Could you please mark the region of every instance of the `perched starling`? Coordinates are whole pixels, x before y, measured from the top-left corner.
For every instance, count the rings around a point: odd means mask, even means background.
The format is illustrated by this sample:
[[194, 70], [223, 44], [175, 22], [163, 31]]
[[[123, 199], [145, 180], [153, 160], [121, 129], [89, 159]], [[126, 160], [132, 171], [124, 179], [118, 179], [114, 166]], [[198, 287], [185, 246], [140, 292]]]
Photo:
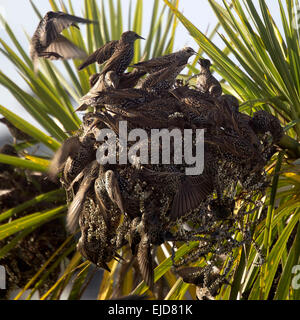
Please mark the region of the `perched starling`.
[[105, 187], [111, 201], [116, 204], [119, 208], [121, 212], [121, 213], [125, 213], [124, 208], [123, 200], [121, 194], [119, 186], [119, 183], [115, 173], [111, 170], [109, 170], [105, 172]]
[[[79, 217], [81, 213], [85, 198], [89, 190], [93, 184], [95, 179], [99, 176], [99, 163], [95, 160], [85, 167], [80, 175], [83, 176], [82, 181], [76, 194], [68, 210], [67, 221], [67, 228], [70, 233], [75, 233], [76, 229], [78, 225]], [[80, 179], [76, 177], [72, 184], [76, 180]]]
[[150, 60], [137, 63], [132, 66], [133, 67], [138, 69], [149, 73], [153, 73], [158, 71], [172, 66], [175, 65], [177, 66], [187, 64], [188, 60], [192, 55], [197, 54], [192, 48], [188, 47], [187, 47], [177, 52], [166, 55], [160, 57], [154, 58]]
[[148, 179], [155, 181], [155, 179], [161, 179], [161, 182], [169, 186], [170, 190], [173, 189], [175, 193], [170, 213], [172, 218], [175, 219], [179, 218], [187, 214], [192, 210], [197, 208], [204, 199], [214, 191], [214, 188], [211, 177], [204, 174], [197, 176], [188, 176], [182, 173], [176, 171], [172, 172], [158, 172], [148, 169], [144, 168], [144, 171]]
[[132, 89], [121, 89], [115, 90], [99, 91], [94, 94], [86, 95], [84, 102], [74, 111], [82, 111], [86, 110], [89, 106], [93, 106], [97, 107], [98, 105], [102, 106], [107, 105], [112, 105], [110, 106], [119, 105], [137, 99], [142, 99], [145, 95], [147, 93], [142, 90], [136, 89], [130, 88]]
[[126, 70], [132, 59], [134, 54], [134, 44], [135, 40], [140, 39], [145, 39], [132, 31], [127, 31], [122, 34], [119, 41], [115, 40], [111, 41], [107, 43], [102, 47], [97, 50], [92, 54], [79, 66], [78, 70], [81, 70], [85, 68], [89, 65], [96, 62], [100, 65], [107, 61], [106, 65], [104, 69], [101, 73], [105, 73], [109, 71], [115, 71], [119, 76]]
[[111, 221], [110, 217], [108, 215], [108, 211], [111, 209], [112, 205], [116, 205], [121, 213], [125, 213], [123, 201], [119, 186], [118, 180], [115, 174], [112, 170], [107, 170], [106, 172], [100, 171], [98, 176], [95, 182], [94, 188], [96, 197], [102, 214], [106, 224], [108, 228], [112, 228]]
[[283, 135], [283, 129], [280, 124], [280, 122], [276, 117], [269, 113], [263, 110], [261, 110], [254, 113], [253, 117], [250, 121], [250, 125], [256, 134], [263, 134], [267, 132], [270, 132], [273, 138], [273, 140], [274, 144], [278, 144], [280, 141]]
[[238, 99], [231, 95], [227, 95], [227, 94], [225, 95], [221, 95], [218, 99], [218, 101], [222, 104], [232, 112], [236, 112], [235, 113], [239, 112], [239, 103]]
[[51, 162], [48, 170], [48, 174], [51, 180], [55, 180], [57, 175], [62, 171], [64, 171], [64, 178], [65, 182], [69, 185], [87, 164], [89, 164], [95, 157], [96, 150], [94, 145], [96, 141], [93, 134], [88, 134], [82, 137], [76, 136], [71, 137], [64, 141], [62, 145], [57, 151], [54, 156]]
[[63, 174], [63, 179], [65, 183], [70, 184], [83, 169], [83, 168], [96, 158], [96, 140], [93, 133], [91, 133], [79, 138], [80, 145], [75, 155], [68, 157], [65, 163]]
[[5, 118], [1, 118], [0, 121], [1, 122], [6, 125], [11, 134], [14, 139], [14, 143], [16, 143], [17, 140], [24, 141], [28, 141], [32, 140], [32, 137], [31, 137], [27, 134], [22, 131], [15, 126], [8, 120]]
[[182, 64], [184, 65], [174, 65], [160, 70], [156, 72], [152, 73], [148, 76], [141, 82], [140, 87], [142, 90], [153, 91], [159, 94], [160, 92], [165, 91], [170, 89], [174, 86], [176, 78], [180, 73], [186, 66], [186, 64]]
[[197, 77], [197, 87], [201, 92], [210, 94], [208, 95], [216, 98], [221, 96], [222, 94], [222, 88], [219, 82], [211, 73], [210, 68], [211, 64], [210, 60], [206, 59], [200, 59], [198, 63], [199, 63], [200, 67], [200, 72], [198, 76]]
[[79, 28], [75, 23], [94, 23], [93, 21], [86, 19], [74, 16], [61, 12], [55, 12], [49, 11], [40, 22], [30, 42], [30, 55], [34, 64], [35, 71], [37, 71], [38, 56], [47, 59], [82, 59], [86, 57], [86, 53], [60, 34], [63, 30], [71, 26]]
[[[218, 293], [223, 283], [229, 284], [227, 283], [229, 282], [220, 275], [220, 271], [217, 267], [213, 267], [209, 265], [205, 267], [186, 267], [176, 270], [176, 273], [182, 278], [184, 282], [189, 283], [196, 285], [196, 294], [198, 299], [200, 300], [213, 299]], [[203, 293], [204, 292], [207, 294], [203, 295]]]
[[234, 210], [235, 204], [234, 200], [226, 197], [221, 198], [223, 199], [214, 199], [210, 201], [209, 205], [209, 209], [210, 209], [217, 219], [225, 219], [232, 215]]
[[[142, 77], [147, 73], [143, 71], [139, 71], [138, 69], [134, 69], [133, 71], [125, 73], [120, 76], [119, 77], [118, 85], [118, 89], [122, 89], [133, 88], [138, 84], [138, 82], [140, 79]], [[90, 86], [93, 87], [98, 80], [100, 75], [99, 73], [93, 75], [89, 77]], [[111, 72], [110, 76], [110, 78], [112, 74]]]
[[48, 174], [51, 180], [55, 180], [57, 176], [62, 170], [68, 157], [72, 157], [71, 158], [75, 157], [81, 144], [78, 136], [74, 136], [65, 140], [59, 149], [57, 150], [52, 159], [50, 165], [48, 169]]
[[185, 86], [183, 87], [179, 87], [169, 92], [173, 95], [181, 102], [183, 103], [181, 106], [181, 110], [188, 115], [192, 124], [197, 126], [199, 128], [206, 128], [210, 127], [215, 129], [221, 125], [223, 121], [223, 114], [220, 109], [216, 105], [214, 100], [210, 98], [208, 99], [206, 94], [193, 89], [189, 89], [189, 88]]
[[87, 108], [91, 106], [95, 106], [98, 104], [97, 99], [99, 96], [101, 92], [106, 91], [110, 89], [116, 89], [118, 86], [119, 81], [119, 77], [117, 75], [114, 71], [110, 71], [105, 74], [99, 76], [93, 86], [86, 95], [85, 95], [80, 99], [82, 103], [81, 104], [75, 111], [75, 112], [79, 111], [83, 111], [87, 109]]

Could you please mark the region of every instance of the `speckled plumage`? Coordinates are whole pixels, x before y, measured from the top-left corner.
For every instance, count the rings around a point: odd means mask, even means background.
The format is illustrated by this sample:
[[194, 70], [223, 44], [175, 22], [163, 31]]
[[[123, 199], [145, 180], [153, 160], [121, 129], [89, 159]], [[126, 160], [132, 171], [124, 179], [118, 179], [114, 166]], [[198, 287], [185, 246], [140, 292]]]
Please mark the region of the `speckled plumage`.
[[165, 68], [150, 74], [140, 83], [139, 87], [143, 90], [152, 91], [158, 94], [174, 87], [176, 78], [185, 67], [187, 65], [185, 64], [181, 65], [173, 65], [167, 68]]
[[[95, 160], [88, 165], [78, 174], [82, 176], [82, 180], [79, 187], [75, 197], [70, 205], [68, 210], [67, 221], [67, 228], [70, 233], [75, 233], [78, 225], [79, 217], [81, 213], [85, 198], [90, 189], [93, 184], [95, 179], [98, 177], [100, 164]], [[72, 184], [78, 178], [76, 177]]]
[[149, 60], [140, 62], [133, 65], [133, 67], [138, 69], [149, 73], [153, 73], [172, 66], [177, 64], [177, 66], [187, 64], [189, 58], [196, 53], [192, 48], [188, 47], [187, 47], [174, 53], [173, 53], [159, 57], [154, 58]]
[[132, 31], [127, 31], [122, 34], [119, 41], [114, 40], [114, 41], [109, 42], [102, 47], [97, 50], [91, 55], [79, 66], [78, 70], [81, 70], [85, 68], [89, 65], [96, 62], [99, 64], [107, 63], [101, 73], [104, 74], [109, 71], [115, 71], [119, 76], [126, 70], [132, 59], [134, 54], [134, 44], [135, 40], [143, 38]]

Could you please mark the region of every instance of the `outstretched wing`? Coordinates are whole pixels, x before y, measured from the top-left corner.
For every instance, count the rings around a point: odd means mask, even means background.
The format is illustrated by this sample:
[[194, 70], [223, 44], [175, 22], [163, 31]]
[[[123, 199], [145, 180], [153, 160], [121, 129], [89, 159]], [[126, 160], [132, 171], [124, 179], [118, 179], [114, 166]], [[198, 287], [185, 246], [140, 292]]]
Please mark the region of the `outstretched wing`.
[[173, 200], [171, 212], [171, 216], [175, 219], [180, 217], [186, 214], [191, 210], [196, 209], [200, 204], [208, 195], [212, 193], [214, 189], [212, 181], [207, 177], [203, 175], [193, 177], [189, 176], [185, 177], [185, 180], [181, 184]]
[[152, 257], [151, 253], [151, 249], [148, 237], [145, 233], [142, 237], [138, 247], [137, 258], [139, 267], [142, 277], [147, 285], [151, 288], [153, 288], [154, 282], [154, 275]]
[[44, 32], [42, 33], [41, 42], [44, 44], [50, 43], [56, 39], [58, 35], [59, 34], [65, 29], [71, 26], [76, 26], [76, 23], [95, 23], [95, 21], [93, 21], [79, 17], [70, 15], [62, 12], [57, 12], [53, 13], [53, 17], [48, 20], [45, 26]]
[[82, 49], [78, 47], [66, 38], [63, 36], [59, 34], [55, 40], [47, 47], [46, 52], [54, 52], [58, 54], [60, 56], [56, 57], [52, 55], [50, 58], [51, 60], [56, 59], [83, 59], [87, 56], [86, 52]]
[[69, 156], [73, 156], [77, 153], [80, 146], [81, 145], [78, 137], [77, 136], [73, 136], [64, 141], [64, 142], [61, 147], [57, 150], [51, 162], [48, 170], [48, 174], [51, 180], [55, 180], [57, 174], [61, 171], [64, 164]]

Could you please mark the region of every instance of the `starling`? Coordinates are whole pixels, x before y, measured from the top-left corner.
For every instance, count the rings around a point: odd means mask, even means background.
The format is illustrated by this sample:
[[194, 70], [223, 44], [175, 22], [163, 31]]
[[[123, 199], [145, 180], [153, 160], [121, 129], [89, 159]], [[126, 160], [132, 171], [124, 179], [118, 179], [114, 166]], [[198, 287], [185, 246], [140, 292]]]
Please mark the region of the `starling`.
[[[142, 77], [147, 73], [143, 71], [139, 71], [138, 69], [134, 69], [133, 71], [122, 74], [119, 78], [118, 87], [120, 89], [134, 88], [138, 83], [138, 82], [140, 79]], [[93, 87], [98, 80], [100, 75], [99, 73], [93, 75], [89, 77], [90, 86]]]
[[92, 54], [79, 66], [78, 70], [81, 70], [85, 68], [89, 65], [96, 62], [100, 65], [107, 61], [106, 65], [101, 73], [104, 74], [109, 71], [115, 71], [119, 76], [126, 70], [130, 63], [134, 55], [134, 44], [135, 40], [140, 39], [145, 39], [132, 31], [127, 31], [122, 34], [119, 41], [114, 40], [109, 42], [102, 47], [97, 50]]
[[85, 110], [90, 106], [95, 106], [99, 103], [97, 103], [97, 98], [101, 92], [106, 91], [112, 88], [112, 89], [116, 89], [118, 86], [119, 81], [119, 77], [117, 75], [114, 71], [109, 71], [104, 75], [100, 75], [97, 79], [93, 86], [86, 95], [85, 95], [80, 99], [82, 102], [80, 106], [75, 110], [75, 112], [79, 111], [83, 111]]
[[142, 90], [130, 88], [131, 89], [119, 89], [115, 90], [99, 91], [96, 93], [86, 97], [82, 104], [74, 112], [86, 110], [89, 106], [93, 106], [97, 107], [98, 106], [109, 105], [113, 106], [116, 105], [120, 105], [130, 101], [138, 99], [138, 101], [144, 97], [146, 93]]
[[183, 113], [187, 114], [189, 118], [192, 125], [195, 125], [199, 128], [207, 128], [209, 127], [215, 129], [220, 126], [223, 122], [223, 114], [220, 110], [216, 105], [214, 100], [210, 98], [205, 98], [208, 96], [196, 90], [190, 89], [186, 86], [182, 86], [184, 87], [179, 87], [169, 92], [173, 95], [181, 102], [182, 102], [181, 109]]
[[86, 53], [66, 38], [60, 34], [65, 29], [71, 26], [79, 28], [75, 23], [94, 23], [94, 21], [74, 16], [61, 12], [55, 12], [49, 11], [40, 22], [30, 42], [30, 55], [32, 60], [33, 60], [35, 71], [37, 71], [38, 56], [47, 59], [82, 59], [86, 57]]
[[222, 197], [222, 199], [214, 199], [210, 201], [209, 206], [210, 211], [215, 215], [216, 219], [221, 219], [219, 220], [225, 219], [232, 215], [234, 211], [235, 203], [233, 199], [226, 197]]
[[[75, 233], [77, 226], [78, 226], [79, 216], [81, 213], [85, 198], [88, 192], [93, 184], [94, 180], [98, 177], [99, 173], [99, 163], [95, 160], [85, 167], [81, 173], [80, 173], [83, 177], [78, 190], [68, 210], [67, 221], [67, 228], [71, 233]], [[72, 184], [77, 180], [80, 179], [76, 177]]]
[[277, 145], [280, 141], [282, 137], [284, 132], [282, 126], [281, 128], [280, 122], [276, 117], [269, 113], [263, 110], [261, 110], [254, 113], [253, 118], [249, 121], [250, 125], [256, 134], [263, 134], [267, 132], [270, 132], [273, 138], [273, 143]]
[[239, 112], [239, 102], [237, 98], [231, 95], [229, 95], [225, 94], [227, 95], [222, 95], [218, 98], [218, 102], [220, 103], [230, 110], [235, 113]]
[[125, 213], [124, 208], [123, 200], [121, 194], [119, 186], [119, 183], [115, 173], [111, 170], [109, 170], [105, 172], [105, 187], [109, 197], [113, 203], [115, 203], [118, 207], [120, 209], [121, 213]]
[[48, 170], [48, 174], [51, 180], [55, 180], [57, 175], [62, 171], [64, 171], [64, 178], [65, 182], [69, 185], [85, 166], [91, 162], [95, 157], [96, 151], [94, 145], [96, 141], [93, 134], [88, 134], [82, 137], [75, 136], [68, 138], [57, 151], [54, 156], [51, 162]]
[[147, 178], [153, 181], [157, 179], [161, 179], [161, 183], [169, 186], [170, 190], [173, 189], [175, 194], [174, 196], [170, 214], [173, 219], [179, 218], [187, 214], [192, 210], [197, 208], [203, 200], [214, 191], [214, 186], [211, 177], [206, 174], [204, 174], [197, 176], [188, 176], [183, 173], [177, 171], [171, 172], [158, 172], [145, 168], [144, 167], [144, 171]]
[[[176, 273], [182, 278], [184, 282], [189, 283], [196, 285], [196, 293], [199, 300], [202, 300], [215, 297], [218, 293], [221, 287], [224, 283], [228, 284], [228, 281], [220, 275], [220, 271], [217, 267], [213, 267], [209, 265], [205, 267], [187, 267], [181, 268], [176, 270]], [[202, 293], [206, 291], [206, 295], [204, 297]]]
[[198, 91], [199, 90], [190, 89], [189, 87], [185, 86], [181, 86], [174, 89], [169, 92], [180, 101], [187, 105], [191, 106], [196, 108], [205, 106], [206, 107], [214, 107], [214, 100], [210, 99], [209, 99], [208, 95]]
[[63, 174], [63, 179], [65, 183], [70, 184], [83, 169], [83, 168], [96, 158], [96, 140], [93, 133], [89, 133], [79, 138], [80, 145], [75, 155], [68, 157], [65, 163]]
[[58, 173], [62, 170], [65, 163], [69, 156], [71, 158], [75, 157], [77, 152], [80, 147], [80, 141], [78, 136], [74, 136], [65, 140], [61, 146], [56, 152], [52, 160], [48, 169], [48, 174], [51, 180], [53, 181], [55, 180]]
[[95, 194], [107, 227], [111, 227], [111, 223], [110, 218], [107, 213], [110, 208], [112, 204], [115, 204], [119, 209], [121, 213], [125, 213], [123, 201], [119, 186], [118, 180], [115, 174], [112, 170], [107, 170], [106, 172], [100, 171], [98, 177], [95, 182], [94, 188], [95, 190]]
[[17, 140], [24, 141], [29, 141], [33, 139], [27, 134], [22, 131], [15, 126], [8, 120], [5, 118], [1, 118], [0, 121], [1, 122], [6, 125], [11, 134], [14, 139], [14, 141], [15, 145]]
[[175, 65], [177, 66], [187, 64], [189, 59], [192, 55], [197, 54], [192, 48], [188, 47], [187, 47], [177, 52], [166, 55], [160, 57], [154, 58], [150, 60], [141, 62], [138, 63], [133, 65], [132, 67], [139, 69], [140, 71], [144, 71], [148, 73], [153, 73], [172, 66]]
[[174, 65], [160, 70], [153, 73], [152, 73], [141, 82], [140, 87], [142, 90], [153, 91], [157, 93], [158, 94], [163, 91], [168, 90], [170, 90], [174, 86], [176, 78], [180, 73], [186, 66], [186, 64], [182, 64], [184, 65]]
[[197, 77], [197, 87], [201, 92], [209, 94], [209, 96], [214, 97], [216, 98], [221, 96], [222, 94], [222, 88], [219, 82], [211, 73], [210, 68], [211, 64], [210, 60], [206, 59], [200, 59], [198, 63], [199, 63], [200, 67], [200, 72], [198, 76]]
[[100, 260], [98, 256], [98, 250], [93, 249], [97, 245], [86, 240], [86, 238], [89, 237], [82, 232], [81, 236], [77, 244], [76, 248], [80, 253], [83, 257], [96, 264], [96, 266], [105, 270], [109, 272], [111, 272], [106, 262]]

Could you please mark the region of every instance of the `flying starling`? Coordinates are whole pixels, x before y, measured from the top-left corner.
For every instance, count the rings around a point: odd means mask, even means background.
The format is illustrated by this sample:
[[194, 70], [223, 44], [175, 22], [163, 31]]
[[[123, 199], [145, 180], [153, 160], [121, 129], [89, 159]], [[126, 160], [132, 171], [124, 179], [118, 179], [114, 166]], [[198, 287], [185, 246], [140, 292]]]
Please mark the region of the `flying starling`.
[[28, 141], [32, 140], [32, 137], [31, 137], [27, 134], [22, 131], [15, 126], [8, 120], [5, 118], [1, 118], [0, 121], [1, 122], [6, 125], [11, 134], [14, 139], [14, 143], [15, 145], [17, 140], [24, 141]]
[[101, 73], [104, 74], [109, 71], [115, 71], [119, 76], [126, 70], [130, 63], [134, 55], [134, 44], [135, 40], [140, 39], [145, 39], [132, 31], [127, 31], [122, 34], [120, 40], [114, 40], [107, 43], [92, 54], [79, 66], [78, 70], [81, 70], [85, 68], [89, 65], [96, 62], [100, 65], [107, 62], [105, 67]]
[[84, 59], [86, 56], [86, 52], [79, 48], [61, 34], [63, 30], [71, 26], [79, 28], [75, 23], [94, 23], [94, 21], [74, 16], [61, 12], [55, 12], [49, 11], [40, 22], [30, 42], [30, 55], [33, 62], [35, 71], [37, 71], [38, 57], [54, 60], [61, 59]]
[[188, 60], [192, 55], [197, 54], [192, 48], [188, 47], [187, 47], [177, 52], [166, 55], [159, 57], [157, 57], [147, 61], [143, 61], [135, 64], [132, 67], [136, 68], [141, 71], [144, 71], [148, 73], [153, 73], [161, 70], [175, 65], [178, 66], [183, 65], [188, 63]]
[[210, 68], [211, 64], [210, 60], [206, 59], [200, 59], [198, 62], [200, 66], [200, 72], [198, 76], [197, 77], [197, 87], [201, 92], [209, 94], [209, 96], [214, 97], [216, 98], [221, 96], [222, 94], [222, 88], [219, 82], [211, 73]]
[[166, 90], [170, 90], [175, 84], [176, 77], [180, 74], [180, 72], [186, 67], [186, 63], [182, 65], [173, 65], [155, 72], [150, 74], [141, 82], [140, 87], [142, 90], [153, 91], [157, 93], [159, 93]]
[[[85, 198], [90, 189], [93, 184], [95, 179], [98, 177], [99, 171], [99, 164], [96, 160], [87, 165], [79, 175], [83, 177], [78, 190], [68, 210], [67, 221], [67, 228], [70, 233], [75, 233], [78, 225], [79, 217], [81, 213]], [[76, 180], [80, 179], [76, 177], [72, 184]]]

